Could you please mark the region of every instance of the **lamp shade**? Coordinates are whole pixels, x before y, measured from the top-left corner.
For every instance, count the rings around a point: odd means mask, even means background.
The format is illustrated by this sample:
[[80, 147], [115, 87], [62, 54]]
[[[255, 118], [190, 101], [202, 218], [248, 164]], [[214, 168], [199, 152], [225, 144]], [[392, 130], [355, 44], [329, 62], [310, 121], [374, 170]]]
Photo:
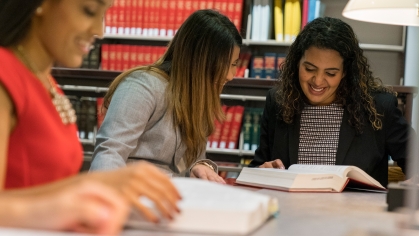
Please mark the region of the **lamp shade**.
[[345, 7], [342, 14], [343, 16], [351, 19], [375, 23], [391, 24], [396, 25], [419, 26], [419, 0], [350, 0]]

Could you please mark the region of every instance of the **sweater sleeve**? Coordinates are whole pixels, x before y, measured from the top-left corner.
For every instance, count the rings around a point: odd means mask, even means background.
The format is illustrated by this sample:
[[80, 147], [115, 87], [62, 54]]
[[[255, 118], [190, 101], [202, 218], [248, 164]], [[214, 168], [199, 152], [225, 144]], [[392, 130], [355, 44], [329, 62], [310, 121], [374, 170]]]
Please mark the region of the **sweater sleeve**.
[[146, 73], [143, 72], [139, 73], [134, 73], [125, 78], [118, 86], [113, 96], [103, 122], [98, 132], [91, 168], [91, 170], [110, 170], [126, 166], [126, 162], [131, 153], [137, 146], [139, 138], [142, 135], [149, 120], [156, 108], [156, 104], [158, 100], [156, 96], [156, 87], [152, 80], [158, 80], [158, 79]]

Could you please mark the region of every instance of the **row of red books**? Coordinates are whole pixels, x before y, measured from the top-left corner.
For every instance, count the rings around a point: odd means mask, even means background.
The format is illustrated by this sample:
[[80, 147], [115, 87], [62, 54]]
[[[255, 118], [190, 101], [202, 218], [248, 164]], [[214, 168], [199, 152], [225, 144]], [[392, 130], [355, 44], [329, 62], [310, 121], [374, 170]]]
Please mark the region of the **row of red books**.
[[142, 46], [132, 45], [110, 44], [103, 44], [101, 51], [101, 68], [104, 70], [109, 70], [124, 71], [135, 66], [148, 65], [153, 63], [159, 59], [163, 55], [167, 48], [163, 46]]
[[222, 123], [215, 121], [215, 129], [213, 133], [208, 137], [207, 148], [212, 148], [233, 149], [237, 149], [238, 147], [239, 138], [241, 129], [242, 119], [244, 111], [244, 106], [232, 106], [228, 107], [225, 105], [223, 105], [222, 108], [226, 116], [226, 120]]
[[177, 30], [187, 17], [197, 10], [202, 9], [215, 9], [228, 16], [239, 30], [241, 26], [243, 5], [243, 0], [115, 0], [113, 5], [107, 12], [105, 18], [105, 33], [110, 34], [125, 34], [149, 36], [173, 36]]

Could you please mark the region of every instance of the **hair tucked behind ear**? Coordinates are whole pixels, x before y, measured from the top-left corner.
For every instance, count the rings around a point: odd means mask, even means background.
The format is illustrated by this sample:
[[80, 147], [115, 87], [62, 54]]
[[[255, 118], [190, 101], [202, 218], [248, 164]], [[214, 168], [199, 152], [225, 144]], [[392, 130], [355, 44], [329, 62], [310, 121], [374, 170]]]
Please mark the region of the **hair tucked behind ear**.
[[0, 0], [0, 46], [5, 47], [9, 47], [14, 45], [20, 42], [27, 34], [30, 28], [31, 24], [31, 20], [36, 10], [43, 2], [43, 0]]
[[366, 122], [365, 115], [367, 115], [369, 121], [374, 129], [378, 130], [382, 128], [381, 115], [377, 113], [373, 99], [372, 93], [379, 92], [386, 92], [393, 93], [390, 89], [383, 86], [380, 79], [373, 77], [367, 58], [363, 55], [363, 51], [359, 46], [358, 39], [350, 26], [344, 22], [338, 19], [327, 17], [316, 19], [307, 24], [297, 37], [290, 47], [289, 52], [284, 63], [281, 67], [281, 74], [278, 82], [277, 101], [280, 106], [280, 115], [286, 123], [292, 123], [295, 119], [296, 115], [300, 113], [304, 106], [304, 94], [299, 83], [298, 67], [301, 59], [306, 50], [313, 46], [322, 49], [331, 49], [337, 51], [343, 59], [343, 68], [345, 75], [342, 79], [336, 93], [336, 102], [341, 104], [348, 110], [350, 115], [349, 122], [356, 129], [358, 133], [362, 133], [362, 129]]
[[166, 52], [158, 61], [150, 66], [134, 68], [122, 74], [111, 84], [108, 92], [105, 97], [104, 105], [107, 109], [116, 88], [126, 75], [136, 70], [149, 70], [159, 73], [168, 79], [167, 94], [166, 100], [169, 109], [173, 114], [175, 125], [180, 129], [182, 140], [186, 145], [187, 149], [185, 155], [187, 165], [190, 166], [205, 150], [207, 137], [214, 131], [214, 119], [224, 120], [219, 97], [226, 80], [234, 47], [242, 45], [242, 38], [233, 23], [225, 16], [213, 10], [198, 10], [187, 18], [169, 44]]

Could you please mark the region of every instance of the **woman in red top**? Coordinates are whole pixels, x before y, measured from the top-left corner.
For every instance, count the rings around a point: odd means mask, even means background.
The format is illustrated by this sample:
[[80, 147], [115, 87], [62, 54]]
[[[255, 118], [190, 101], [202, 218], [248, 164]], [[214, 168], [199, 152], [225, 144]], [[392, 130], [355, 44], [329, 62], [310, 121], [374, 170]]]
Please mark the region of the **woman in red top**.
[[[59, 195], [72, 189], [76, 192], [80, 190], [82, 194], [68, 194], [69, 199], [57, 204], [68, 211], [74, 211], [74, 202], [83, 195], [83, 184], [87, 181], [89, 186], [102, 186], [96, 182], [108, 185], [101, 187], [118, 193], [113, 201], [91, 191], [91, 204], [112, 205], [114, 210], [119, 197], [136, 206], [149, 220], [158, 221], [157, 217], [138, 202], [138, 197], [145, 196], [155, 202], [164, 217], [171, 218], [177, 208], [176, 203], [180, 197], [177, 191], [168, 178], [150, 165], [143, 163], [114, 171], [77, 175], [82, 162], [82, 150], [76, 135], [75, 116], [70, 104], [57, 87], [50, 73], [54, 61], [68, 67], [77, 67], [81, 64], [83, 56], [88, 53], [95, 36], [103, 36], [103, 17], [107, 8], [112, 4], [113, 0], [1, 0], [0, 5], [0, 162], [0, 188], [8, 190], [0, 193], [0, 205], [15, 204], [8, 196], [24, 202], [29, 199], [56, 200]], [[120, 228], [123, 214], [119, 210], [119, 219], [108, 218], [109, 222], [118, 222]], [[48, 228], [68, 230], [64, 225], [56, 224]], [[45, 216], [63, 218], [63, 214], [46, 214]], [[0, 213], [0, 225], [6, 225], [4, 216]], [[25, 226], [27, 222], [23, 221], [17, 226]], [[50, 205], [45, 207], [58, 208], [55, 204]], [[67, 204], [73, 200], [73, 208]], [[45, 220], [36, 218], [35, 222]], [[81, 219], [87, 216], [80, 214]], [[52, 222], [58, 222], [55, 218]]]

